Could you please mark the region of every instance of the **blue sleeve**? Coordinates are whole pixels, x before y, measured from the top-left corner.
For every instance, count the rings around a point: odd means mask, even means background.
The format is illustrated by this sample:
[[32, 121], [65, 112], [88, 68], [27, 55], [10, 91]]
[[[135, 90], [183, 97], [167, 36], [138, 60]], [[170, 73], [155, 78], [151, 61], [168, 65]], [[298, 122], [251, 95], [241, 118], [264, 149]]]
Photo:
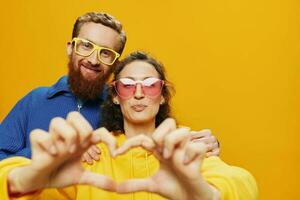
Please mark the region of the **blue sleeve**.
[[26, 141], [27, 127], [28, 117], [30, 110], [30, 103], [31, 95], [29, 94], [19, 101], [10, 112], [3, 121], [0, 126], [0, 160], [12, 156], [23, 156], [28, 157], [31, 155], [30, 151], [30, 147], [25, 147]]

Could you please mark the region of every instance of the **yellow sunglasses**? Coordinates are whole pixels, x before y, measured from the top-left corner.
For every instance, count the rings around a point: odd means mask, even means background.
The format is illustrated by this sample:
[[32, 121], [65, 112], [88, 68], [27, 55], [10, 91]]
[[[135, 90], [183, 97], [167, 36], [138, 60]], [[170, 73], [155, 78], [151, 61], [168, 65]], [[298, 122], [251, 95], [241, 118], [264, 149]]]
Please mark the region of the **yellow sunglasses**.
[[116, 60], [120, 57], [120, 54], [115, 51], [111, 49], [106, 47], [102, 47], [95, 44], [88, 40], [77, 37], [75, 37], [74, 39], [73, 37], [72, 44], [74, 45], [75, 53], [77, 53], [79, 55], [86, 57], [90, 56], [96, 49], [97, 53], [97, 57], [100, 62], [107, 65], [113, 65]]

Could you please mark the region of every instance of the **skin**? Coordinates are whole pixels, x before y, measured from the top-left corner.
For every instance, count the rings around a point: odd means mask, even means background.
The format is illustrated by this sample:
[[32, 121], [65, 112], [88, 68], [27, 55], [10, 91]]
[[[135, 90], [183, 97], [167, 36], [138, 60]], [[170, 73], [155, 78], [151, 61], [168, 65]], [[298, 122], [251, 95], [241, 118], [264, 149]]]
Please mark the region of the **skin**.
[[[135, 96], [129, 101], [125, 101], [120, 98], [117, 95], [114, 100], [118, 104], [122, 104], [121, 108], [124, 118], [124, 122], [125, 130], [128, 129], [127, 133], [127, 137], [130, 137], [138, 132], [146, 134], [151, 134], [155, 126], [151, 121], [144, 121], [146, 115], [151, 115], [153, 119], [158, 111], [160, 104], [164, 103], [164, 99], [161, 95], [156, 98], [145, 98], [140, 85], [138, 85]], [[126, 66], [126, 67], [120, 74], [120, 78], [130, 78], [136, 81], [139, 80], [143, 80], [149, 77], [154, 77], [158, 78], [160, 76], [155, 69], [148, 63], [140, 61], [134, 61]], [[192, 140], [196, 142], [204, 142], [207, 146], [207, 156], [218, 156], [220, 151], [219, 146], [215, 137], [210, 133], [212, 132], [208, 129], [197, 131], [192, 131]], [[99, 154], [101, 153], [98, 147], [92, 146], [83, 156], [82, 161], [85, 161], [89, 164], [93, 164], [93, 160], [101, 160]], [[128, 127], [128, 121], [134, 121], [135, 126], [133, 131], [129, 125]], [[149, 107], [149, 104], [156, 105]], [[145, 76], [146, 73], [149, 76]], [[150, 128], [148, 131], [148, 126]], [[135, 110], [132, 108], [135, 107]]]
[[[147, 97], [143, 92], [140, 84], [138, 83], [134, 96], [128, 99], [123, 99], [118, 96], [114, 97], [114, 101], [120, 105], [124, 119], [124, 126], [125, 134], [128, 139], [120, 148], [115, 151], [116, 155], [122, 154], [132, 147], [141, 146], [153, 152], [160, 162], [160, 167], [158, 171], [154, 176], [144, 179], [137, 179], [125, 181], [117, 187], [117, 192], [122, 193], [141, 191], [154, 192], [170, 199], [218, 199], [219, 195], [218, 191], [204, 181], [199, 172], [201, 162], [207, 151], [207, 145], [202, 142], [190, 142], [191, 136], [189, 128], [176, 128], [176, 122], [172, 119], [167, 119], [155, 130], [155, 118], [158, 112], [160, 105], [164, 103], [164, 97], [160, 95], [154, 98]], [[135, 61], [128, 64], [120, 73], [120, 78], [131, 78], [134, 80], [143, 80], [149, 77], [154, 77], [159, 78], [159, 74], [151, 64], [141, 61]], [[135, 105], [142, 105], [136, 109]]]
[[[143, 94], [140, 83], [139, 85], [138, 83], [134, 96], [129, 99], [123, 99], [118, 96], [114, 97], [114, 102], [120, 105], [121, 109], [124, 119], [124, 128], [127, 137], [131, 137], [138, 134], [142, 133], [146, 135], [151, 135], [155, 128], [155, 117], [158, 112], [160, 105], [164, 103], [164, 96], [160, 95], [154, 98], [149, 98]], [[120, 78], [128, 78], [132, 79], [136, 81], [145, 79], [151, 77], [159, 78], [159, 74], [151, 64], [145, 62], [139, 61], [135, 61], [128, 64], [120, 73]], [[131, 125], [134, 124], [134, 126]]]
[[[78, 37], [88, 40], [100, 46], [109, 48], [117, 51], [121, 48], [121, 43], [119, 33], [112, 29], [108, 27], [98, 23], [89, 22], [82, 25], [81, 29], [80, 29]], [[76, 54], [70, 41], [67, 45], [67, 54], [74, 64], [75, 70], [80, 70], [80, 71], [84, 78], [90, 80], [95, 79], [100, 76], [108, 73], [110, 66], [100, 63], [97, 57], [97, 51], [94, 51], [90, 56], [86, 57]], [[100, 149], [95, 146], [91, 146], [82, 156], [82, 161], [92, 165], [93, 160], [99, 160], [100, 158], [99, 154], [101, 153]]]
[[[220, 195], [218, 191], [204, 180], [200, 173], [200, 168], [202, 160], [207, 150], [205, 143], [201, 142], [191, 142], [190, 128], [177, 128], [174, 119], [166, 119], [158, 128], [153, 127], [157, 109], [163, 100], [161, 95], [156, 98], [152, 99], [140, 94], [142, 91], [136, 90], [135, 95], [127, 100], [117, 98], [119, 104], [124, 111], [123, 115], [127, 125], [124, 127], [125, 133], [128, 138], [123, 145], [117, 148], [116, 143], [112, 135], [108, 133], [106, 129], [102, 128], [93, 131], [88, 122], [78, 112], [73, 112], [68, 115], [66, 120], [59, 118], [55, 118], [51, 121], [49, 130], [50, 134], [42, 130], [35, 130], [31, 133], [32, 151], [32, 161], [30, 165], [23, 167], [14, 168], [9, 174], [8, 179], [8, 187], [11, 195], [30, 192], [36, 190], [49, 187], [59, 188], [77, 184], [86, 184], [95, 186], [110, 191], [121, 193], [140, 191], [154, 192], [168, 199], [187, 199], [192, 200], [219, 199]], [[81, 165], [79, 156], [83, 154], [90, 146], [99, 142], [103, 142], [107, 144], [112, 156], [117, 156], [125, 152], [132, 147], [140, 146], [152, 152], [160, 162], [160, 168], [154, 176], [143, 179], [132, 179], [119, 184], [115, 183], [111, 178], [85, 170]], [[124, 71], [123, 76], [129, 76], [133, 78], [140, 79], [154, 75], [153, 71], [146, 65], [134, 61], [131, 66], [128, 65], [130, 70]], [[141, 111], [134, 108], [130, 105], [137, 102], [147, 104], [147, 107]], [[144, 72], [137, 76], [131, 73], [138, 69]], [[143, 127], [146, 131], [141, 134], [140, 129]]]
[[[100, 46], [107, 47], [117, 51], [119, 50], [121, 45], [120, 40], [119, 34], [114, 30], [101, 24], [90, 22], [82, 25], [78, 37], [88, 40]], [[97, 51], [93, 52], [93, 54], [88, 57], [84, 57], [76, 54], [73, 50], [71, 43], [67, 43], [67, 52], [69, 57], [75, 65], [74, 66], [76, 70], [80, 70], [82, 74], [85, 79], [94, 79], [102, 75], [106, 74], [111, 66], [109, 66], [99, 62], [97, 58]], [[207, 155], [210, 156], [219, 155], [219, 147], [216, 139], [209, 130], [203, 130], [196, 134], [195, 135], [194, 139], [205, 142], [212, 147], [208, 149]], [[101, 150], [95, 146], [91, 146], [82, 156], [82, 161], [92, 165], [94, 161], [99, 161], [100, 159]]]
[[[142, 91], [141, 87], [138, 83], [137, 87], [136, 92], [134, 97], [130, 98], [130, 100], [121, 100], [123, 99], [117, 96], [113, 99], [117, 104], [121, 104], [121, 108], [124, 118], [124, 123], [125, 131], [127, 128], [127, 137], [141, 133], [148, 135], [151, 135], [155, 127], [155, 123], [152, 121], [147, 121], [148, 115], [152, 116], [152, 120], [158, 111], [160, 104], [164, 103], [164, 99], [162, 95], [155, 98], [146, 98]], [[128, 64], [125, 69], [120, 72], [120, 78], [130, 78], [136, 81], [139, 80], [143, 80], [149, 77], [154, 77], [159, 78], [159, 74], [151, 64], [145, 62], [139, 61], [135, 61]], [[212, 132], [208, 129], [197, 131], [191, 131], [191, 139], [195, 142], [203, 142], [207, 145], [207, 149], [206, 156], [218, 156], [220, 151], [219, 146], [215, 137], [210, 133]], [[83, 156], [82, 161], [85, 161], [89, 164], [93, 164], [93, 160], [101, 160], [99, 154], [101, 153], [98, 147], [92, 146]], [[131, 121], [135, 123], [135, 125], [133, 129], [128, 125], [128, 121]], [[150, 103], [152, 106], [148, 106]]]
[[[80, 30], [78, 37], [88, 40], [100, 46], [106, 47], [118, 51], [120, 48], [120, 38], [119, 33], [112, 29], [103, 25], [98, 23], [90, 22], [83, 24]], [[72, 44], [68, 42], [67, 47], [67, 51], [68, 55], [72, 60], [75, 65], [76, 70], [80, 70], [82, 74], [85, 79], [96, 79], [99, 75], [107, 73], [110, 66], [100, 63], [97, 57], [97, 51], [94, 51], [89, 57], [85, 57], [78, 55], [73, 51]]]

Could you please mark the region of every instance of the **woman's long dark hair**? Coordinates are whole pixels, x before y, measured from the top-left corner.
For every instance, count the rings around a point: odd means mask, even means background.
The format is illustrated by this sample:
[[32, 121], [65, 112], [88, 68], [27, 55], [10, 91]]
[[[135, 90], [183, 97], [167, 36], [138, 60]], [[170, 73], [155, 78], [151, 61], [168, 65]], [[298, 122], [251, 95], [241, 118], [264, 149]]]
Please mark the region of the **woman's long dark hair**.
[[[118, 63], [113, 71], [114, 77], [114, 81], [119, 79], [119, 74], [126, 66], [134, 61], [141, 61], [146, 62], [152, 65], [158, 73], [160, 79], [164, 81], [165, 84], [163, 85], [162, 92], [165, 102], [160, 106], [157, 116], [156, 114], [155, 125], [156, 127], [164, 120], [169, 117], [171, 117], [171, 112], [170, 101], [171, 97], [174, 92], [174, 88], [173, 88], [171, 83], [167, 81], [165, 69], [163, 65], [158, 61], [145, 52], [137, 51], [132, 53], [128, 56]], [[124, 133], [124, 129], [123, 116], [121, 111], [120, 106], [113, 103], [113, 99], [117, 94], [113, 86], [110, 86], [108, 90], [108, 97], [102, 106], [102, 122], [99, 126], [104, 127], [110, 131], [115, 132], [120, 132]]]

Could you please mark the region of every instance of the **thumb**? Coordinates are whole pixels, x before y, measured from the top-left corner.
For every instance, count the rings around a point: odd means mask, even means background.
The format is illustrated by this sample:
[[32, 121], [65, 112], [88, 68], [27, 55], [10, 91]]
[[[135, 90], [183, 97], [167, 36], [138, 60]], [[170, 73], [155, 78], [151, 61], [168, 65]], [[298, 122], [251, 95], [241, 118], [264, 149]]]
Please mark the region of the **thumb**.
[[144, 179], [131, 179], [123, 182], [118, 185], [117, 188], [116, 192], [119, 193], [128, 193], [142, 191], [156, 193], [158, 192], [157, 184], [155, 184], [151, 178], [148, 178]]
[[87, 170], [85, 170], [82, 175], [80, 179], [78, 184], [95, 186], [95, 187], [108, 191], [115, 192], [117, 187], [117, 183], [110, 177], [94, 173]]

